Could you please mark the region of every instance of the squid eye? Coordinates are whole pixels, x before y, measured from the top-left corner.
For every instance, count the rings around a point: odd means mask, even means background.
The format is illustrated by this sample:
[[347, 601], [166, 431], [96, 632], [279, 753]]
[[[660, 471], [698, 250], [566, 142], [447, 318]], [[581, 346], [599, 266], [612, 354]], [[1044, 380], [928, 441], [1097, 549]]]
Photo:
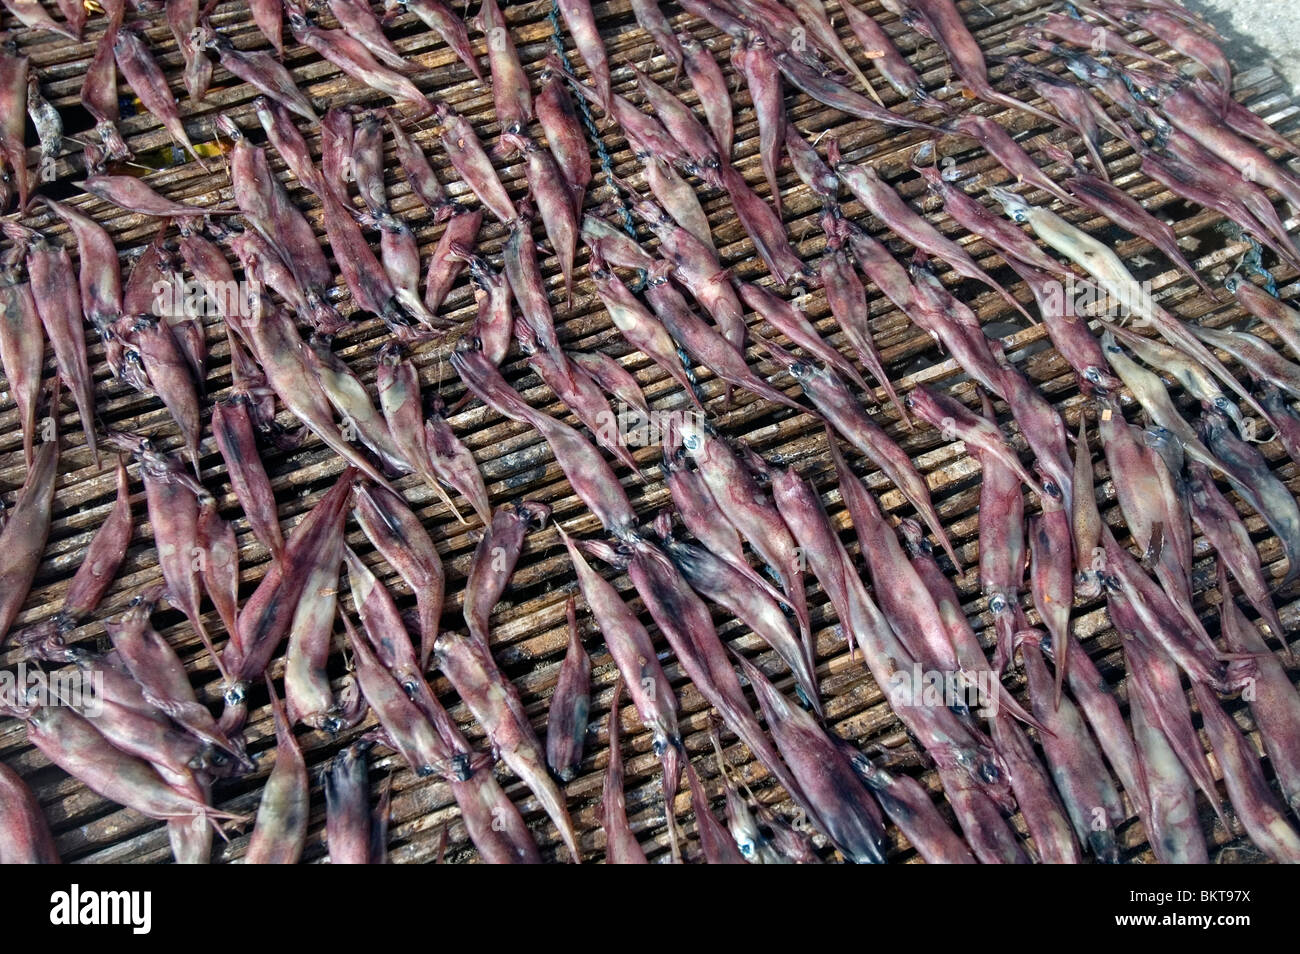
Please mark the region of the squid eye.
[[1025, 212], [1017, 210], [1018, 211], [1013, 212], [1011, 218], [1018, 223], [1024, 223], [1027, 219]]
[[697, 450], [700, 444], [699, 438], [694, 435], [688, 435], [683, 442], [683, 446], [688, 450], [692, 451]]
[[1214, 399], [1213, 403], [1215, 407], [1221, 410], [1227, 410], [1229, 403], [1226, 398], [1221, 396]]

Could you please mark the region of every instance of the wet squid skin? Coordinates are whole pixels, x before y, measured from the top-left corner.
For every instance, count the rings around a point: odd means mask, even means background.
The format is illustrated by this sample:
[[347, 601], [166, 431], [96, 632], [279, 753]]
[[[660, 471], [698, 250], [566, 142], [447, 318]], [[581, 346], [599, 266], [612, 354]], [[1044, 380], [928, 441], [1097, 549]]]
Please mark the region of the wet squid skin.
[[400, 496], [382, 488], [360, 484], [355, 490], [353, 515], [371, 542], [410, 587], [416, 598], [420, 640], [420, 669], [426, 668], [438, 630], [445, 594], [445, 578], [441, 561], [431, 539], [422, 524]]
[[274, 562], [253, 593], [243, 603], [237, 621], [237, 628], [222, 651], [223, 665], [230, 681], [226, 691], [227, 714], [223, 716], [223, 725], [242, 726], [244, 715], [244, 697], [247, 685], [263, 674], [280, 643], [289, 633], [299, 601], [310, 576], [310, 569], [333, 533], [342, 522], [355, 471], [348, 467], [329, 491], [298, 524], [288, 538], [283, 556]]
[[642, 722], [652, 733], [652, 747], [663, 767], [662, 788], [670, 839], [675, 853], [677, 849], [677, 831], [671, 808], [677, 793], [681, 775], [681, 764], [686, 758], [677, 718], [678, 711], [676, 695], [661, 666], [651, 637], [637, 616], [626, 604], [612, 585], [595, 571], [585, 557], [582, 546], [567, 535], [557, 523], [558, 529], [574, 568], [583, 599], [594, 618]]
[[129, 478], [123, 461], [118, 459], [115, 472], [116, 494], [114, 503], [109, 513], [99, 526], [65, 594], [58, 617], [61, 624], [72, 624], [83, 619], [95, 610], [104, 594], [112, 584], [126, 555], [134, 530], [130, 498]]
[[1226, 646], [1232, 653], [1255, 653], [1256, 670], [1254, 699], [1249, 700], [1250, 711], [1284, 798], [1293, 811], [1300, 802], [1300, 747], [1297, 743], [1297, 730], [1300, 726], [1300, 695], [1295, 692], [1285, 669], [1254, 625], [1247, 620], [1233, 600], [1224, 566], [1220, 564], [1218, 570], [1218, 588], [1221, 595], [1220, 614], [1221, 630]]
[[413, 106], [417, 116], [427, 116], [434, 112], [434, 106], [408, 77], [381, 63], [361, 41], [345, 30], [321, 28], [310, 21], [302, 7], [292, 0], [285, 5], [289, 26], [296, 40], [366, 86], [391, 97], [401, 103]]
[[591, 660], [584, 647], [577, 627], [575, 599], [571, 598], [566, 602], [566, 618], [568, 626], [568, 642], [554, 693], [548, 711], [546, 734], [547, 764], [561, 780], [567, 782], [576, 777], [581, 764], [587, 731], [590, 706]]
[[489, 652], [473, 638], [445, 632], [434, 645], [434, 657], [443, 673], [452, 683], [463, 700], [487, 733], [497, 754], [531, 789], [558, 830], [572, 860], [579, 863], [582, 856], [563, 793], [548, 775], [544, 749], [537, 737], [515, 687], [497, 666]]
[[359, 864], [382, 863], [373, 857], [372, 842], [374, 820], [370, 808], [367, 754], [371, 746], [366, 741], [353, 744], [342, 750], [331, 760], [324, 775], [323, 785], [326, 802], [326, 840], [331, 864]]
[[373, 709], [383, 729], [375, 737], [401, 754], [416, 774], [425, 777], [436, 774], [446, 779], [458, 804], [471, 841], [487, 863], [536, 863], [541, 860], [536, 845], [518, 812], [487, 769], [487, 761], [473, 752], [422, 679], [408, 687], [401, 687], [345, 614], [342, 618], [355, 656], [358, 682], [364, 699]]
[[[424, 304], [430, 312], [437, 313], [457, 278], [468, 264], [461, 252], [472, 253], [483, 219], [483, 210], [467, 211], [458, 206], [449, 206], [449, 215], [445, 229], [430, 259], [425, 278]], [[486, 277], [488, 273], [481, 270], [478, 274], [471, 271], [477, 285], [481, 281], [494, 286]], [[507, 286], [505, 301], [510, 301]]]
[[163, 73], [142, 36], [130, 26], [123, 26], [117, 30], [113, 39], [113, 50], [117, 65], [127, 82], [148, 111], [165, 127], [175, 142], [187, 151], [202, 166], [203, 162], [195, 150], [181, 119], [177, 105]]
[[[205, 19], [191, 35], [191, 42], [199, 51], [215, 53], [223, 67], [236, 77], [254, 87], [280, 107], [293, 112], [310, 122], [318, 122], [319, 118], [311, 100], [297, 87], [292, 75], [280, 61], [267, 50], [240, 50], [224, 35], [217, 31]], [[264, 0], [255, 0], [252, 5], [255, 11]]]
[[608, 531], [617, 536], [627, 533], [637, 524], [636, 514], [611, 467], [588, 440], [571, 427], [527, 405], [480, 350], [462, 349], [452, 355], [451, 362], [468, 388], [487, 404], [513, 420], [525, 422], [537, 429], [547, 441], [571, 485]]
[[661, 544], [695, 590], [712, 602], [725, 607], [763, 639], [781, 658], [794, 674], [800, 693], [820, 716], [822, 707], [814, 669], [809, 662], [803, 645], [785, 617], [778, 602], [725, 561], [701, 547], [666, 538]]
[[147, 507], [157, 547], [168, 600], [185, 614], [224, 677], [225, 673], [221, 659], [202, 621], [200, 606], [202, 587], [195, 556], [204, 552], [200, 544], [200, 506], [210, 505], [211, 495], [187, 473], [177, 458], [156, 449], [148, 439], [126, 433], [112, 432], [109, 436], [111, 442], [121, 450], [130, 452], [139, 460], [141, 480], [144, 485]]
[[538, 347], [529, 327], [522, 322], [514, 326], [515, 335], [529, 366], [594, 436], [598, 444], [628, 467], [634, 473], [640, 473], [639, 465], [626, 443], [607, 433], [608, 422], [616, 419], [616, 413], [599, 384], [581, 369], [576, 367], [564, 351], [564, 365], [558, 364], [550, 354]]
[[265, 784], [245, 856], [246, 864], [297, 864], [305, 844], [310, 811], [309, 798], [310, 785], [305, 762], [282, 703], [268, 677], [267, 684], [276, 734], [276, 754], [274, 766]]
[[56, 433], [53, 439], [41, 444], [37, 450], [23, 486], [0, 532], [0, 645], [2, 645], [29, 592], [36, 575], [49, 532], [60, 451]]
[[801, 412], [804, 408], [756, 374], [746, 362], [742, 353], [715, 328], [699, 317], [670, 279], [674, 267], [663, 262], [654, 264], [643, 293], [652, 310], [674, 341], [686, 354], [732, 386], [737, 387]]
[[25, 713], [28, 739], [53, 763], [80, 780], [93, 791], [112, 801], [133, 809], [151, 818], [162, 820], [202, 821], [214, 826], [231, 815], [213, 809], [204, 803], [171, 787], [148, 762], [120, 750], [113, 745], [89, 722], [68, 706], [42, 706]]
[[[45, 237], [15, 224], [6, 227], [9, 236], [25, 249], [30, 288], [42, 328], [53, 349], [59, 377], [71, 393], [83, 426], [86, 443], [98, 464], [95, 408], [92, 377], [87, 357], [81, 297], [78, 285], [67, 279], [74, 271], [70, 257], [63, 247], [50, 244]], [[20, 297], [19, 306], [24, 307], [25, 303]]]
[[535, 111], [549, 147], [568, 185], [576, 215], [581, 219], [587, 188], [592, 176], [592, 161], [585, 133], [579, 120], [566, 82], [559, 73], [548, 67], [539, 74], [540, 90], [534, 102]]
[[620, 704], [622, 700], [624, 683], [621, 675], [615, 684], [607, 726], [609, 757], [603, 784], [600, 814], [602, 828], [605, 833], [605, 854], [607, 864], [647, 864], [648, 860], [640, 846], [627, 817], [624, 787], [624, 769], [620, 741]]
[[278, 559], [283, 553], [284, 540], [278, 519], [276, 502], [271, 485], [257, 448], [250, 400], [237, 392], [228, 399], [215, 403], [212, 412], [212, 431], [226, 468], [233, 491], [257, 539]]
[[41, 386], [41, 374], [44, 362], [44, 333], [30, 283], [22, 278], [16, 265], [0, 265], [0, 360], [8, 388], [18, 409], [19, 424], [22, 430], [24, 458], [28, 468], [33, 464]]
[[743, 657], [737, 657], [746, 679], [755, 690], [764, 718], [782, 755], [801, 780], [801, 787], [822, 829], [848, 860], [858, 863], [884, 863], [886, 843], [883, 814], [870, 792], [860, 780], [842, 751], [813, 717], [801, 707], [794, 705], [772, 685], [763, 672]]
[[1039, 736], [1052, 774], [1080, 842], [1102, 863], [1117, 863], [1120, 857], [1114, 829], [1127, 817], [1118, 793], [1098, 747], [1074, 702], [1067, 696], [1058, 696], [1038, 642], [1042, 634], [1024, 633], [1020, 648], [1029, 682], [1031, 704], [1035, 715], [1048, 730]]
[[150, 618], [160, 595], [160, 588], [154, 588], [137, 596], [118, 620], [106, 622], [105, 629], [121, 663], [139, 685], [144, 699], [200, 739], [220, 749], [244, 766], [250, 765], [239, 741], [230, 737], [200, 702], [175, 651], [152, 627]]
[[1273, 794], [1259, 763], [1259, 757], [1252, 743], [1245, 737], [1236, 723], [1223, 709], [1218, 697], [1204, 685], [1193, 684], [1193, 691], [1212, 748], [1221, 767], [1227, 792], [1239, 820], [1254, 844], [1275, 861], [1282, 864], [1300, 864], [1300, 836]]
[[[343, 561], [343, 530], [341, 522], [333, 522], [318, 542], [315, 552], [300, 563], [300, 571], [306, 575], [288, 629], [283, 680], [285, 703], [291, 722], [335, 733], [364, 714], [352, 711], [348, 701], [335, 694], [327, 670], [338, 603], [340, 569]], [[288, 559], [284, 552], [276, 557], [277, 561]]]
[[698, 97], [707, 122], [714, 136], [720, 158], [725, 161], [730, 161], [733, 149], [734, 135], [734, 109], [727, 82], [710, 48], [688, 33], [682, 32], [677, 37], [685, 72]]
[[490, 615], [506, 591], [521, 555], [526, 536], [533, 523], [542, 528], [550, 517], [551, 509], [548, 505], [534, 501], [523, 501], [518, 504], [498, 507], [477, 546], [468, 575], [463, 601], [463, 613], [469, 634], [485, 650], [490, 650]]
[[5, 765], [0, 764], [0, 864], [58, 864], [60, 860], [53, 838], [36, 798], [18, 775]]
[[686, 229], [704, 245], [714, 248], [710, 225], [694, 187], [675, 170], [671, 164], [655, 156], [644, 156], [643, 162], [647, 183], [655, 198], [678, 224]]
[[1273, 601], [1256, 548], [1245, 525], [1236, 509], [1215, 485], [1211, 474], [1203, 464], [1194, 461], [1188, 463], [1187, 486], [1191, 515], [1214, 549], [1219, 567], [1230, 572], [1251, 604], [1260, 614], [1275, 637], [1282, 638], [1285, 632]]
[[704, 862], [708, 864], [749, 864], [726, 828], [719, 822], [710, 805], [710, 800], [692, 762], [684, 762], [692, 810], [696, 825], [696, 836]]
[[1117, 621], [1117, 629], [1135, 636], [1124, 641], [1124, 652], [1130, 692], [1142, 696], [1146, 714], [1162, 732], [1184, 767], [1221, 818], [1222, 810], [1212, 771], [1191, 720], [1191, 714], [1181, 687], [1181, 677], [1175, 662], [1162, 648], [1144, 643], [1140, 620], [1135, 622], [1122, 606]]

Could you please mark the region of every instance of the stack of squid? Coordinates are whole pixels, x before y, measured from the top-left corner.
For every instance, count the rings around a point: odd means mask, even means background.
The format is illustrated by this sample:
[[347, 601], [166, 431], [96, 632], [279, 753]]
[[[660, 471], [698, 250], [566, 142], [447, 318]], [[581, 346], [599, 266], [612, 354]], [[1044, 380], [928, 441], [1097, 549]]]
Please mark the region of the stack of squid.
[[[372, 807], [367, 762], [376, 747], [449, 788], [464, 834], [485, 862], [703, 860], [714, 863], [886, 862], [904, 842], [930, 863], [1119, 862], [1133, 816], [1158, 862], [1208, 861], [1200, 803], [1274, 861], [1300, 861], [1300, 703], [1276, 592], [1300, 576], [1300, 506], [1257, 445], [1275, 439], [1300, 464], [1300, 314], [1279, 299], [1272, 272], [1300, 269], [1276, 196], [1300, 209], [1300, 178], [1274, 157], [1297, 148], [1231, 97], [1232, 73], [1208, 25], [1166, 0], [1073, 4], [1024, 24], [998, 68], [1032, 103], [995, 86], [979, 42], [951, 0], [888, 1], [895, 29], [846, 0], [836, 22], [820, 1], [642, 3], [631, 10], [658, 50], [653, 61], [612, 65], [590, 3], [556, 0], [557, 49], [530, 75], [497, 0], [485, 0], [470, 24], [438, 0], [404, 1], [491, 94], [497, 139], [486, 143], [385, 31], [400, 14], [357, 0], [329, 0], [327, 19], [289, 0], [250, 4], [268, 49], [237, 47], [193, 0], [164, 4], [194, 104], [208, 96], [217, 66], [257, 90], [252, 120], [219, 115], [213, 141], [196, 144], [126, 0], [109, 3], [80, 100], [96, 122], [75, 157], [79, 189], [106, 206], [154, 219], [159, 227], [124, 277], [112, 235], [77, 202], [43, 195], [27, 164], [25, 113], [39, 135], [41, 182], [67, 162], [60, 118], [17, 49], [1, 54], [5, 223], [0, 358], [21, 420], [28, 475], [2, 531], [0, 633], [30, 663], [104, 675], [102, 707], [3, 699], [42, 755], [104, 797], [164, 823], [177, 861], [208, 861], [217, 838], [245, 830], [248, 862], [297, 862], [307, 844], [311, 782], [295, 725], [340, 743], [325, 773], [326, 838], [332, 862], [381, 863], [388, 856], [388, 788]], [[530, 538], [551, 522], [576, 577], [554, 691], [541, 734], [502, 662], [491, 624]], [[92, 461], [114, 450], [118, 494], [55, 615], [13, 628], [43, 561], [60, 459], [57, 407], [67, 387]], [[453, 421], [477, 404], [538, 435], [587, 511], [564, 525], [539, 498], [498, 504]], [[1186, 257], [1171, 226], [1112, 183], [1105, 156], [1128, 148], [1165, 190], [1224, 217], [1241, 258], [1218, 292]], [[178, 203], [149, 187], [119, 130], [118, 74], [191, 159], [227, 170], [229, 203]], [[1103, 218], [1157, 251], [1216, 308], [1231, 295], [1251, 318], [1250, 332], [1182, 320], [1104, 243], [1074, 221]], [[836, 730], [821, 683], [842, 642], [891, 705], [909, 740], [900, 750], [863, 749]], [[978, 552], [957, 546], [907, 443], [961, 441], [979, 464]], [[601, 643], [616, 669], [598, 830], [579, 831], [565, 787], [591, 759], [592, 654]], [[933, 338], [965, 381], [950, 391], [891, 370], [873, 335], [873, 304], [884, 301]], [[264, 458], [314, 438], [335, 460], [333, 485], [287, 533]], [[135, 534], [131, 472], [142, 485], [161, 578], [103, 625], [111, 650], [82, 630], [118, 578]], [[885, 136], [908, 136], [910, 182], [840, 141], [800, 131], [788, 95], [796, 92]], [[99, 424], [86, 324], [114, 380], [160, 401], [167, 439]], [[989, 315], [1046, 336], [1077, 379], [1072, 426], [1014, 359], [1026, 337], [987, 334]], [[22, 778], [4, 770], [0, 860], [51, 861], [55, 841]], [[668, 382], [652, 402], [624, 363], [565, 329], [581, 270], [620, 340]], [[663, 770], [654, 818], [629, 819], [619, 739], [625, 692]], [[320, 108], [282, 64], [289, 33], [384, 102]], [[724, 433], [723, 418], [757, 407], [819, 435], [804, 469]], [[417, 490], [479, 537], [458, 602], [450, 599], [437, 541], [407, 499]], [[162, 598], [186, 617], [220, 692], [215, 714], [151, 618]], [[229, 393], [208, 400], [208, 328], [177, 303], [187, 272], [202, 289], [231, 361]], [[1076, 636], [1074, 608], [1099, 599], [1120, 639], [1123, 666], [1104, 675]], [[83, 8], [4, 1], [23, 28], [81, 38]], [[373, 390], [333, 345], [372, 319], [384, 327]], [[670, 672], [679, 667], [716, 717], [693, 759]], [[759, 188], [736, 167], [734, 84], [746, 93], [758, 129]], [[390, 157], [425, 216], [444, 228], [425, 265], [412, 224], [394, 210]], [[821, 212], [795, 237], [779, 181], [786, 158]], [[896, 43], [921, 38], [941, 50], [948, 84], [930, 89]], [[241, 514], [229, 520], [204, 482], [205, 422]], [[421, 358], [445, 357], [466, 389], [455, 406], [424, 390]], [[1197, 532], [1215, 553], [1216, 626], [1197, 613]], [[1265, 567], [1231, 493], [1277, 536], [1286, 572]], [[273, 713], [275, 759], [250, 756], [250, 707], [265, 697]], [[518, 356], [568, 414], [559, 418], [527, 402], [509, 367]], [[744, 269], [715, 243], [714, 198], [746, 235]], [[612, 422], [625, 410], [664, 425], [640, 457]], [[241, 586], [239, 523], [271, 560], [253, 590]], [[986, 625], [975, 628], [957, 585], [974, 562]], [[463, 275], [473, 287], [475, 316], [454, 322], [443, 307]], [[222, 804], [222, 787], [271, 766], [255, 799]], [[591, 148], [613, 132], [634, 155], [619, 174], [603, 145], [597, 181]], [[960, 698], [927, 701], [911, 678], [944, 673]], [[430, 680], [436, 672], [479, 727], [468, 736]], [[997, 253], [983, 265], [923, 202]], [[628, 490], [663, 481], [659, 513], [637, 512]], [[280, 163], [316, 203], [310, 218], [275, 172]], [[498, 759], [532, 794], [527, 812], [507, 794]], [[911, 762], [935, 769], [942, 800], [900, 767]], [[426, 151], [434, 147], [461, 183], [449, 191]], [[383, 580], [392, 570], [414, 597], [406, 610]], [[528, 188], [512, 197], [498, 169], [514, 165]], [[1007, 130], [1027, 122], [1050, 132], [1023, 142]], [[497, 257], [479, 241], [493, 227], [505, 236]], [[892, 520], [883, 488], [915, 514]], [[375, 555], [348, 544], [349, 516]], [[979, 146], [978, 176], [954, 160]], [[48, 337], [58, 376], [41, 380]], [[77, 261], [49, 232], [64, 223]], [[599, 635], [583, 643], [580, 604]], [[684, 774], [692, 824], [679, 820]], [[1078, 288], [1103, 307], [1075, 309]]]

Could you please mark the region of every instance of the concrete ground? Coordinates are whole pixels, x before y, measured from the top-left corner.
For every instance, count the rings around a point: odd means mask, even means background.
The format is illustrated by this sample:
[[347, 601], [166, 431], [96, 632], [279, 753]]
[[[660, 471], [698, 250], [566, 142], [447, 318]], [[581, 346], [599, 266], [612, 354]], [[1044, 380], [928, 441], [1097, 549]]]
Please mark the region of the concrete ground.
[[1293, 96], [1300, 95], [1300, 4], [1295, 0], [1181, 0], [1188, 8], [1200, 14], [1218, 30], [1225, 40], [1224, 49], [1235, 69], [1243, 71], [1264, 62], [1271, 62], [1288, 83]]

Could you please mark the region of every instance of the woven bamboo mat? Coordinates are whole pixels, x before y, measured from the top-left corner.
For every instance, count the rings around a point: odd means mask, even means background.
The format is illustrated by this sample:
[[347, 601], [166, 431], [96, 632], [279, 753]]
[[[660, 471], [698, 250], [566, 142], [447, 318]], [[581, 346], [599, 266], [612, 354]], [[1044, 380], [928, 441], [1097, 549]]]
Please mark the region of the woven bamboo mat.
[[[531, 532], [514, 581], [492, 618], [493, 653], [520, 691], [540, 735], [565, 644], [564, 603], [577, 585], [555, 530]], [[0, 721], [0, 757], [28, 780], [46, 812], [65, 860], [161, 862], [170, 858], [164, 826], [100, 798], [50, 764], [26, 742], [21, 722]], [[600, 526], [575, 496], [539, 435], [476, 404], [450, 419], [479, 462], [495, 505], [524, 498], [545, 500], [570, 534], [596, 535]], [[95, 470], [77, 420], [66, 401], [60, 423], [64, 449], [47, 554], [15, 629], [51, 616], [115, 493], [111, 469]], [[827, 725], [847, 739], [888, 750], [892, 763], [941, 793], [863, 666], [850, 658], [824, 594], [809, 580]], [[979, 466], [931, 428], [906, 431], [886, 406], [877, 416], [924, 473], [964, 567], [955, 580], [972, 623], [988, 646], [993, 632], [976, 580]], [[805, 136], [835, 135], [847, 160], [870, 162], [1027, 303], [1030, 295], [985, 243], [962, 232], [928, 201], [908, 162], [922, 134], [897, 134], [789, 93], [788, 114]], [[717, 427], [814, 478], [838, 527], [848, 528], [821, 429], [813, 419], [743, 395], [727, 406], [722, 383], [697, 368], [701, 394]], [[432, 861], [445, 827], [450, 861], [477, 861], [446, 783], [415, 777], [398, 757], [380, 748], [371, 758], [373, 787], [392, 775], [391, 858], [400, 862]], [[568, 348], [608, 351], [636, 375], [656, 410], [682, 406], [686, 398], [661, 370], [622, 341], [585, 278], [581, 249], [573, 306], [565, 308], [555, 258], [543, 260], [561, 339]], [[1074, 428], [1086, 404], [1041, 326], [1027, 327], [996, 295], [941, 273]], [[1123, 143], [1110, 141], [1104, 151], [1115, 182], [1173, 224], [1200, 272], [1221, 278], [1247, 248], [1216, 231], [1217, 216], [1187, 205], [1137, 172], [1138, 160]], [[605, 841], [596, 812], [607, 754], [606, 725], [616, 670], [580, 600], [579, 621], [594, 662], [591, 730], [582, 771], [566, 792], [587, 859], [599, 858]], [[489, 92], [418, 19], [404, 12], [388, 31], [409, 59], [426, 69], [414, 78], [470, 119], [487, 146], [498, 137]], [[969, 403], [974, 397], [958, 366], [871, 287], [872, 332], [899, 391], [923, 382], [953, 387]], [[210, 97], [197, 109], [184, 97], [176, 45], [161, 18], [146, 32], [195, 142], [215, 140], [213, 119], [223, 111], [261, 141], [251, 104], [256, 92], [217, 67]], [[91, 125], [77, 103], [78, 88], [104, 22], [95, 17], [82, 44], [21, 30], [17, 36], [48, 98], [63, 111], [70, 138]], [[652, 860], [668, 856], [658, 761], [632, 707], [621, 712], [629, 816]], [[1188, 279], [1145, 258], [1151, 249], [1085, 212], [1067, 210], [1065, 217], [1111, 241], [1166, 306], [1185, 318], [1220, 326], [1241, 313], [1204, 299]], [[292, 453], [263, 448], [287, 533], [342, 470], [341, 461], [311, 437]], [[398, 484], [429, 529], [447, 566], [448, 596], [443, 628], [461, 629], [460, 592], [481, 527], [461, 525], [417, 478]], [[98, 406], [107, 426], [145, 432], [167, 450], [181, 441], [162, 404], [110, 379], [98, 340], [89, 345]], [[619, 91], [639, 103], [627, 63], [643, 66], [662, 83], [673, 73], [621, 0], [595, 5]], [[113, 233], [126, 269], [159, 228], [159, 221], [122, 212], [69, 186], [83, 174], [75, 142], [60, 159], [51, 194], [65, 195]], [[1028, 0], [958, 4], [987, 55], [1016, 53], [1058, 72], [1060, 65], [1014, 45], [1009, 33], [1053, 7]], [[253, 691], [246, 735], [258, 771], [216, 788], [216, 804], [234, 813], [254, 810], [275, 752], [265, 694]], [[138, 481], [132, 484], [137, 529], [130, 555], [99, 609], [100, 619], [120, 613], [134, 594], [161, 579]], [[388, 103], [300, 46], [289, 46], [285, 59], [301, 87], [321, 106]], [[669, 655], [664, 667], [677, 688], [685, 742], [718, 809], [722, 785], [708, 739], [710, 710]], [[751, 281], [765, 274], [725, 197], [696, 182], [724, 264]], [[170, 198], [205, 206], [230, 202], [229, 180], [218, 162], [207, 172], [192, 162], [154, 173], [148, 182]], [[941, 51], [880, 10], [874, 0], [863, 7], [879, 18], [939, 98], [962, 104]], [[787, 229], [803, 259], [815, 262], [825, 243], [816, 221], [821, 205], [786, 166], [780, 178]], [[304, 861], [324, 858], [324, 802], [317, 771], [337, 750], [373, 725], [372, 719], [335, 739], [311, 730], [298, 735], [313, 776], [311, 832]], [[549, 0], [508, 5], [505, 15], [526, 70], [535, 76], [552, 45]], [[184, 658], [202, 699], [217, 707], [221, 695], [214, 667], [181, 615], [168, 608], [153, 622]], [[1123, 678], [1117, 640], [1100, 602], [1076, 607], [1075, 632], [1113, 683]], [[1270, 70], [1257, 68], [1240, 72], [1234, 94], [1268, 121], [1285, 125], [1296, 115]], [[390, 336], [379, 320], [364, 320], [338, 337], [335, 351], [370, 385], [374, 380], [376, 351]], [[647, 480], [618, 471], [639, 514], [648, 521], [670, 499], [660, 478], [657, 447], [632, 448]], [[743, 82], [736, 81], [736, 166], [761, 195], [768, 194], [757, 156], [757, 128]], [[17, 413], [7, 392], [0, 403], [0, 486], [7, 502], [24, 478]], [[446, 361], [454, 339], [414, 349], [423, 384], [454, 404], [465, 391]], [[790, 803], [743, 746], [724, 734], [725, 755], [764, 802], [787, 811]], [[429, 251], [442, 233], [390, 164], [391, 202]], [[532, 827], [545, 856], [556, 855], [557, 835], [526, 788], [499, 765], [497, 773]], [[719, 612], [719, 632], [789, 689], [791, 681], [771, 652], [737, 622]], [[219, 3], [211, 20], [241, 48], [265, 45], [242, 2]], [[530, 404], [573, 420], [515, 354], [501, 369]], [[948, 137], [938, 152], [994, 184], [1008, 175], [968, 141]], [[229, 357], [219, 319], [209, 319], [209, 398], [220, 399], [230, 388]], [[202, 444], [202, 479], [229, 518], [240, 513], [209, 435]], [[269, 556], [238, 518], [242, 592], [246, 598], [267, 570]], [[124, 115], [120, 128], [137, 155], [168, 146], [168, 136], [148, 114]], [[1201, 803], [1202, 822], [1223, 861], [1261, 857]], [[1024, 114], [966, 101], [1019, 133], [1036, 133], [1077, 152], [1081, 146]], [[351, 523], [347, 539], [389, 587], [404, 610], [414, 604], [409, 592]], [[674, 25], [709, 43], [730, 77], [726, 36], [665, 2]], [[1268, 573], [1281, 578], [1281, 548], [1260, 519], [1241, 505]], [[905, 516], [910, 509], [899, 493], [857, 456], [850, 459], [889, 511]], [[618, 174], [640, 184], [640, 165], [613, 126], [602, 130]], [[483, 734], [439, 673], [431, 685], [473, 742], [484, 745]], [[1198, 538], [1195, 573], [1202, 612], [1211, 612], [1213, 564], [1207, 542]], [[314, 197], [289, 176], [272, 148], [267, 157], [320, 234], [324, 232]], [[466, 194], [427, 127], [416, 134], [452, 195]], [[829, 342], [848, 350], [819, 292], [801, 302]], [[473, 292], [463, 279], [448, 297], [443, 313], [464, 324], [474, 316]], [[1120, 836], [1128, 859], [1150, 860], [1141, 826], [1131, 816]], [[1260, 447], [1292, 489], [1300, 487], [1295, 467], [1276, 443]], [[493, 220], [480, 234], [479, 251], [498, 263], [505, 230]], [[1103, 458], [1096, 461], [1110, 525], [1123, 530]], [[38, 208], [28, 221], [76, 250], [64, 228]], [[215, 860], [238, 860], [248, 840], [246, 832], [217, 845]], [[513, 198], [527, 191], [519, 164], [497, 166]], [[88, 646], [104, 640], [102, 623], [92, 620], [69, 637]], [[1161, 58], [1178, 61], [1177, 55], [1139, 31], [1128, 38]], [[887, 232], [851, 200], [844, 211], [879, 235]], [[1300, 625], [1300, 607], [1288, 593], [1281, 612], [1288, 629]], [[684, 791], [674, 808], [688, 834], [695, 828]], [[861, 53], [833, 2], [827, 5], [855, 56]], [[915, 860], [913, 849], [892, 830], [897, 860]], [[769, 377], [778, 371], [751, 347], [750, 364]], [[914, 111], [880, 83], [885, 103], [900, 113]], [[613, 197], [598, 177], [588, 208]], [[0, 666], [15, 667], [20, 656], [12, 646], [0, 651]], [[613, 582], [635, 608], [642, 609], [625, 577]], [[1243, 705], [1226, 703], [1244, 728], [1252, 728]], [[341, 679], [346, 663], [337, 652], [330, 672]], [[336, 289], [341, 311], [352, 309], [341, 283]], [[678, 94], [695, 106], [694, 92], [685, 84]], [[209, 606], [208, 631], [222, 632]], [[1276, 271], [1281, 287], [1298, 276]], [[302, 126], [314, 149], [320, 137]], [[789, 377], [774, 381], [794, 393]]]

